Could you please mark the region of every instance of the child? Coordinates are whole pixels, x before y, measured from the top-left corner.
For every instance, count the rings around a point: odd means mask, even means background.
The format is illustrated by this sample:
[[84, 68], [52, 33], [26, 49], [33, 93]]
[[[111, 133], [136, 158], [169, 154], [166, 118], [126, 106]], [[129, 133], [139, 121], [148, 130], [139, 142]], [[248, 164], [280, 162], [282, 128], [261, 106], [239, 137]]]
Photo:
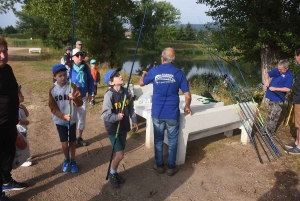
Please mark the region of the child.
[[[133, 127], [134, 127], [138, 130], [136, 115], [134, 109], [133, 100], [131, 94], [122, 87], [123, 83], [123, 79], [119, 72], [121, 68], [116, 69], [118, 70], [110, 70], [104, 75], [104, 80], [107, 85], [111, 87], [104, 96], [104, 98], [101, 117], [104, 123], [107, 133], [112, 145], [114, 144], [118, 123], [120, 120], [120, 125], [119, 130], [114, 149], [115, 155], [112, 161], [111, 168], [109, 176], [110, 183], [112, 187], [117, 188], [120, 184], [124, 182], [124, 179], [117, 173], [117, 169], [120, 162], [124, 156], [124, 151], [126, 142], [127, 132], [131, 130], [130, 126], [129, 117], [131, 118]], [[122, 104], [124, 99], [126, 93], [126, 102], [122, 114], [121, 112], [122, 108]]]
[[95, 101], [94, 99], [96, 94], [97, 96], [97, 86], [100, 82], [100, 74], [97, 68], [96, 67], [96, 61], [97, 60], [93, 59], [90, 61], [91, 69], [91, 73], [94, 80], [94, 92], [92, 94], [92, 100], [90, 102], [91, 105], [95, 105]]
[[[22, 104], [20, 103], [24, 102], [24, 97], [21, 91], [21, 84], [18, 89], [18, 95], [20, 104], [19, 105], [19, 123], [17, 125], [17, 129], [21, 135], [23, 135], [26, 139], [27, 137], [27, 130], [28, 130], [27, 126], [29, 125], [29, 120], [28, 122], [27, 118], [29, 115], [29, 113], [26, 107]], [[27, 167], [32, 165], [32, 162], [28, 160], [32, 158], [30, 156], [27, 161], [20, 166]]]
[[[62, 146], [62, 150], [65, 157], [62, 168], [63, 172], [67, 172], [71, 169], [71, 173], [78, 173], [78, 168], [75, 159], [75, 152], [76, 130], [76, 124], [77, 116], [76, 107], [81, 107], [83, 103], [82, 98], [78, 89], [76, 85], [71, 82], [71, 88], [67, 79], [66, 67], [62, 64], [55, 64], [52, 69], [53, 77], [56, 81], [53, 87], [49, 91], [49, 106], [52, 113], [52, 119], [56, 125]], [[69, 153], [69, 149], [71, 154], [71, 159]], [[68, 141], [69, 145], [70, 149], [68, 147]], [[69, 108], [69, 103], [70, 105], [70, 111]]]

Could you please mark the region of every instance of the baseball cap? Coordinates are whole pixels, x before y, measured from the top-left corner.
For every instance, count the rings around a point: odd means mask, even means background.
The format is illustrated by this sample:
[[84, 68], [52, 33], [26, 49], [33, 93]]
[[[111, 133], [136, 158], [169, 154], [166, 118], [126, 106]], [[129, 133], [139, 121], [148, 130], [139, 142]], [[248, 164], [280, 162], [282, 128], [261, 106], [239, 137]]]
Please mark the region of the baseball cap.
[[117, 72], [121, 71], [121, 68], [119, 68], [115, 70], [110, 70], [105, 73], [104, 78], [104, 82], [109, 86], [110, 86], [109, 82], [112, 77], [114, 77]]
[[93, 58], [90, 62], [90, 64], [95, 64], [96, 62], [95, 58], [94, 60]]
[[59, 71], [62, 70], [67, 70], [65, 66], [66, 65], [61, 64], [57, 63], [59, 64], [54, 64], [54, 66], [52, 68], [52, 73], [54, 74]]
[[65, 50], [71, 50], [73, 49], [69, 46], [67, 46], [66, 45]]
[[74, 50], [73, 48], [72, 55], [73, 57], [75, 54], [79, 52], [82, 53], [82, 50], [81, 50], [77, 48], [75, 48]]
[[81, 41], [77, 41], [76, 44], [77, 45], [78, 44], [82, 44], [82, 42]]

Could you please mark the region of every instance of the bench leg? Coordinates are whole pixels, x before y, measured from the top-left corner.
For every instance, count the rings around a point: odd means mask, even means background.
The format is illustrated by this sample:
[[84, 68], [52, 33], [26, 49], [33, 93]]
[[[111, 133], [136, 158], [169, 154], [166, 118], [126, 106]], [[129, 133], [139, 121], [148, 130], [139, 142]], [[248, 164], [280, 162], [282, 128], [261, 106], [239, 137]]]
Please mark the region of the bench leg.
[[184, 138], [183, 134], [184, 136], [184, 134], [180, 132], [179, 135], [178, 139], [177, 152], [176, 165], [181, 165], [185, 163], [186, 151], [187, 147], [187, 137], [189, 136], [185, 136], [186, 138]]
[[247, 144], [250, 140], [246, 131], [243, 125], [242, 125], [238, 128], [241, 129], [241, 142], [243, 145], [247, 145]]
[[150, 115], [149, 114], [146, 120], [146, 133], [145, 146], [148, 148], [150, 148], [154, 147], [154, 135], [153, 124], [152, 119]]

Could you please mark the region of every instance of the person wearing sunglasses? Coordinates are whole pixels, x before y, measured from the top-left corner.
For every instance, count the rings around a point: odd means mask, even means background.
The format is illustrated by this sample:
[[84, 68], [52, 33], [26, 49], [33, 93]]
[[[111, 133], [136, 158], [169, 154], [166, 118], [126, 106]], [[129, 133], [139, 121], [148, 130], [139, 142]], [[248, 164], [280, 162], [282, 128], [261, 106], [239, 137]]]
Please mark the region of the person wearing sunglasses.
[[82, 50], [82, 46], [83, 46], [81, 41], [77, 41], [76, 44], [76, 48], [81, 50], [83, 55], [82, 58], [86, 63], [89, 63], [89, 59], [90, 60], [88, 56], [87, 58], [87, 53], [86, 52]]
[[83, 104], [81, 107], [77, 108], [77, 115], [78, 121], [77, 126], [78, 132], [78, 136], [76, 141], [77, 145], [85, 146], [87, 145], [86, 141], [84, 141], [82, 137], [83, 131], [85, 129], [86, 113], [86, 106], [87, 102], [90, 102], [92, 98], [92, 94], [94, 90], [94, 80], [91, 74], [91, 71], [88, 65], [83, 61], [83, 57], [84, 55], [81, 49], [76, 48], [72, 50], [72, 56], [73, 64], [69, 76], [72, 82], [72, 83], [76, 84], [81, 94], [83, 100]]

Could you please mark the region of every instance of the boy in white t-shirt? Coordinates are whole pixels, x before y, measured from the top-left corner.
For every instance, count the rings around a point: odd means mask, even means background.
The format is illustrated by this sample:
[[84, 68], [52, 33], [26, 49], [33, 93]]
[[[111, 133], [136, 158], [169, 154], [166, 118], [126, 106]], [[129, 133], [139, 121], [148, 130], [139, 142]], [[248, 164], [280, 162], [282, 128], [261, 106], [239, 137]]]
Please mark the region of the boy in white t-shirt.
[[[17, 125], [17, 129], [21, 135], [23, 135], [27, 140], [27, 133], [29, 122], [27, 119], [27, 118], [29, 115], [29, 113], [26, 107], [22, 104], [20, 103], [24, 102], [24, 97], [21, 91], [21, 86], [20, 84], [18, 93], [19, 99], [19, 103], [20, 101], [19, 108], [19, 123]], [[27, 167], [32, 165], [32, 162], [28, 160], [32, 158], [30, 156], [27, 161], [20, 166]]]

